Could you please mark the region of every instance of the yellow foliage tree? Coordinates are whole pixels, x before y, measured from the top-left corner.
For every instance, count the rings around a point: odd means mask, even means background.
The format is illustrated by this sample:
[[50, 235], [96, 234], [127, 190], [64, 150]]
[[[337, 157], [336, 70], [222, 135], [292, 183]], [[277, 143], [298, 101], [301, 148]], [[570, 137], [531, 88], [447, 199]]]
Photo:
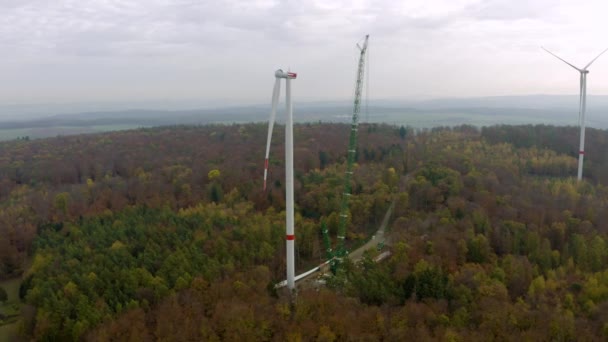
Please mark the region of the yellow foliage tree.
[[220, 176], [221, 175], [219, 170], [218, 169], [214, 169], [210, 171], [209, 171], [208, 175], [208, 179], [211, 180], [213, 180], [219, 178]]

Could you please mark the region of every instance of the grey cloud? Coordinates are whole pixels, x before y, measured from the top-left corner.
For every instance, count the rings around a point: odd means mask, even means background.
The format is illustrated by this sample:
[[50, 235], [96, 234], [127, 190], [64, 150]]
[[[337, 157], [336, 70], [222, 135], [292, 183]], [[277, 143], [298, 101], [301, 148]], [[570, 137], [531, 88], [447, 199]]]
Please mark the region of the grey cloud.
[[[249, 45], [247, 41], [255, 41], [261, 44], [279, 43], [290, 46], [301, 45], [329, 44], [344, 37], [351, 39], [361, 34], [362, 28], [372, 29], [377, 25], [378, 32], [391, 32], [396, 26], [435, 27], [441, 21], [418, 18], [406, 18], [405, 22], [391, 16], [385, 5], [374, 7], [352, 5], [348, 0], [338, 4], [333, 8], [309, 1], [280, 1], [270, 5], [261, 6], [255, 1], [175, 1], [152, 0], [137, 2], [110, 0], [102, 2], [89, 0], [71, 1], [66, 0], [54, 2], [36, 1], [4, 8], [4, 14], [0, 15], [0, 44], [11, 45], [17, 49], [38, 49], [44, 53], [88, 56], [132, 53], [155, 54], [180, 45], [203, 48], [230, 48], [235, 45]], [[128, 49], [129, 44], [140, 49]]]
[[305, 1], [280, 1], [271, 6], [258, 7], [246, 2], [238, 3], [207, 3], [203, 5], [191, 7], [186, 11], [179, 9], [180, 18], [192, 21], [201, 21], [205, 23], [212, 23], [246, 35], [255, 34], [264, 39], [288, 45], [326, 41], [354, 31], [356, 27], [365, 24], [367, 15], [363, 9], [353, 8], [348, 1], [336, 8], [327, 8], [317, 3]]
[[[580, 9], [575, 0], [411, 0], [405, 1], [383, 0], [130, 0], [0, 0], [0, 48], [4, 53], [0, 58], [0, 72], [6, 80], [26, 79], [22, 89], [30, 84], [39, 85], [41, 94], [60, 94], [70, 98], [74, 89], [86, 95], [86, 88], [68, 82], [44, 92], [40, 78], [53, 84], [58, 74], [66, 75], [62, 80], [69, 80], [72, 74], [87, 72], [87, 87], [95, 88], [95, 80], [105, 80], [104, 87], [114, 89], [113, 83], [140, 85], [142, 94], [164, 94], [166, 79], [173, 79], [181, 86], [179, 94], [176, 85], [166, 93], [178, 96], [187, 91], [195, 95], [203, 88], [209, 96], [236, 96], [255, 98], [266, 91], [251, 88], [272, 77], [270, 71], [280, 63], [289, 63], [303, 73], [297, 84], [310, 96], [339, 96], [352, 90], [352, 64], [355, 60], [354, 45], [366, 32], [371, 34], [371, 59], [372, 77], [377, 77], [378, 96], [395, 96], [410, 91], [434, 93], [458, 83], [457, 92], [491, 92], [491, 87], [481, 85], [485, 75], [495, 74], [492, 83], [510, 77], [500, 66], [502, 62], [530, 64], [529, 57], [540, 52], [536, 45], [565, 42], [585, 43], [575, 37], [584, 36], [590, 46], [606, 29], [600, 8], [605, 0], [596, 0], [594, 9]], [[0, 83], [0, 97], [5, 98], [17, 92]], [[223, 75], [237, 71], [244, 76], [237, 82]], [[472, 76], [467, 88], [459, 84], [463, 74]], [[329, 73], [335, 76], [319, 85], [317, 81]], [[583, 10], [595, 14], [581, 19]], [[585, 31], [596, 32], [596, 36], [591, 38]], [[598, 64], [594, 72], [600, 73], [602, 65]], [[112, 73], [111, 81], [104, 77]], [[129, 87], [124, 86], [125, 97]]]
[[559, 0], [536, 0], [532, 1], [528, 0], [483, 0], [485, 1], [472, 5], [465, 9], [465, 12], [469, 13], [472, 17], [483, 20], [492, 20], [515, 21], [525, 19], [536, 19], [549, 15], [552, 9], [558, 4]]

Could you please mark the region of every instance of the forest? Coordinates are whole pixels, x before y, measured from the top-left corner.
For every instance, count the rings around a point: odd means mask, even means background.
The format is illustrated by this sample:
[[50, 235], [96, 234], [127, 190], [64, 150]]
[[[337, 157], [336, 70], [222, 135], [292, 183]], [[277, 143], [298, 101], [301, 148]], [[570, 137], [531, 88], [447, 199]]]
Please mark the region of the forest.
[[[544, 341], [605, 340], [608, 336], [608, 191], [608, 131], [588, 128], [584, 180], [576, 182], [578, 131], [576, 127], [537, 126], [441, 127], [428, 130], [368, 123], [360, 126], [346, 245], [360, 246], [377, 228], [389, 205], [395, 204], [389, 227], [391, 257], [376, 263], [377, 250], [368, 251], [361, 263], [345, 262], [322, 288], [302, 288], [292, 297], [273, 287], [285, 275], [283, 131], [276, 128], [271, 150], [270, 189], [262, 191], [263, 149], [266, 136], [265, 124], [177, 126], [0, 143], [0, 279], [20, 279], [20, 310], [15, 339], [47, 341], [130, 341], [177, 340], [336, 341], [351, 340]], [[295, 125], [296, 265], [298, 273], [324, 261], [321, 222], [327, 223], [332, 237], [336, 237], [349, 130], [348, 125], [317, 122]]]

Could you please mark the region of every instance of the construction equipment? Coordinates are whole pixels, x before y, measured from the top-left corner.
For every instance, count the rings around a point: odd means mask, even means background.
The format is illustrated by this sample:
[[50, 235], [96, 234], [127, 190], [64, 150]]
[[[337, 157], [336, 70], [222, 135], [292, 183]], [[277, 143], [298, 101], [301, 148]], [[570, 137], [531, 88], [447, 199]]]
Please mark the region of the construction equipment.
[[334, 251], [331, 247], [331, 241], [328, 230], [324, 222], [322, 228], [323, 238], [326, 250], [326, 255], [330, 262], [330, 267], [333, 273], [336, 273], [341, 260], [348, 255], [345, 244], [346, 227], [348, 223], [349, 211], [349, 198], [351, 195], [351, 181], [356, 154], [358, 123], [361, 106], [361, 97], [363, 85], [365, 61], [369, 35], [366, 36], [362, 45], [356, 44], [360, 51], [356, 84], [355, 89], [354, 106], [347, 155], [347, 166], [344, 179], [344, 189], [342, 199], [337, 236], [337, 244]]

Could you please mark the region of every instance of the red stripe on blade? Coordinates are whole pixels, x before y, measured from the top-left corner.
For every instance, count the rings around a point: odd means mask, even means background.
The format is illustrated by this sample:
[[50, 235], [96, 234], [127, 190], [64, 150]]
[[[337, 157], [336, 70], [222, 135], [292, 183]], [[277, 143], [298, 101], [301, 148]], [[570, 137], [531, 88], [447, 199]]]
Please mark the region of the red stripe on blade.
[[295, 240], [295, 235], [286, 235], [286, 240]]

